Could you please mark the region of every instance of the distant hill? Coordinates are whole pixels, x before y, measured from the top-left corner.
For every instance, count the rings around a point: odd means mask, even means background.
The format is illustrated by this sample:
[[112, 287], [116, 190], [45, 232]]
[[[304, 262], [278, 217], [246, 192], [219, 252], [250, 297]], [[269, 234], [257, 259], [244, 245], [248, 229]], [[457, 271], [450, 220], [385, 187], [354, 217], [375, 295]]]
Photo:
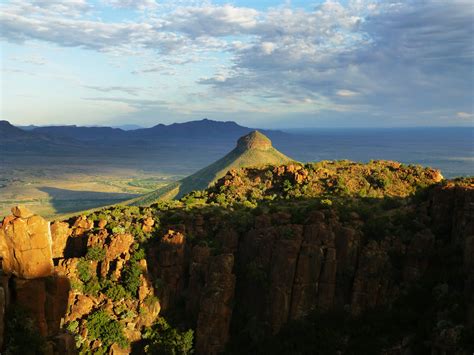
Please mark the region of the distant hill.
[[59, 137], [52, 136], [31, 130], [24, 130], [17, 127], [5, 120], [0, 120], [0, 151], [9, 152], [13, 151], [24, 152], [36, 152], [46, 150], [54, 150], [61, 146], [68, 147], [75, 145], [75, 140], [66, 140]]
[[96, 141], [123, 140], [127, 138], [127, 132], [119, 128], [103, 127], [84, 127], [73, 125], [68, 126], [52, 126], [38, 127], [31, 130], [31, 132], [50, 135], [55, 137], [68, 138], [83, 141]]
[[253, 129], [241, 126], [232, 121], [215, 121], [207, 119], [203, 119], [201, 120], [193, 121], [182, 123], [174, 123], [170, 125], [159, 124], [150, 128], [138, 129], [130, 132], [130, 134], [136, 138], [158, 137], [167, 139], [172, 138], [188, 138], [190, 139], [216, 137], [223, 138], [232, 137], [236, 138], [248, 133]]
[[205, 189], [224, 175], [230, 170], [245, 167], [249, 167], [284, 164], [293, 160], [274, 148], [270, 139], [258, 131], [254, 131], [245, 135], [238, 139], [237, 146], [230, 152], [222, 158], [212, 164], [181, 180], [173, 183], [141, 197], [133, 200], [130, 204], [137, 205], [144, 205], [152, 203], [160, 199], [170, 199], [179, 198], [192, 191]]

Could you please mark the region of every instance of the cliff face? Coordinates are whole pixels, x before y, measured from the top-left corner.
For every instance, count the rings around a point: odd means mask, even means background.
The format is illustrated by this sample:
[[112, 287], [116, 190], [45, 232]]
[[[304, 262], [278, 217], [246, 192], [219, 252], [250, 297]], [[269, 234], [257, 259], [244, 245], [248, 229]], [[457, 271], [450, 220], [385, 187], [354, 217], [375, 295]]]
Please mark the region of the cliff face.
[[[163, 281], [164, 287], [159, 295], [165, 312], [177, 308], [175, 302], [180, 299], [187, 315], [196, 330], [196, 348], [199, 353], [217, 353], [224, 350], [229, 338], [241, 336], [243, 332], [251, 329], [254, 337], [275, 335], [290, 321], [304, 317], [315, 311], [322, 312], [346, 311], [355, 318], [371, 310], [388, 308], [413, 289], [423, 288], [430, 297], [439, 289], [461, 294], [466, 308], [466, 319], [452, 319], [452, 310], [433, 299], [425, 299], [426, 303], [441, 308], [436, 310], [437, 322], [445, 321], [445, 328], [439, 329], [432, 323], [432, 335], [428, 340], [432, 351], [461, 351], [460, 339], [463, 332], [468, 332], [473, 323], [473, 257], [474, 189], [471, 183], [463, 186], [452, 184], [434, 187], [418, 202], [387, 210], [380, 216], [361, 216], [355, 211], [338, 211], [332, 208], [310, 209], [299, 216], [290, 212], [261, 213], [254, 217], [245, 230], [238, 231], [226, 218], [218, 219], [212, 214], [196, 214], [171, 228], [179, 229], [179, 247], [171, 255], [165, 238], [151, 248], [149, 255], [156, 267], [154, 276]], [[403, 334], [398, 341], [408, 348], [410, 334]], [[215, 232], [203, 229], [211, 225]], [[207, 240], [209, 233], [214, 235], [211, 240]]]
[[[105, 220], [95, 223], [82, 216], [74, 219], [73, 223], [61, 222], [50, 223], [21, 206], [12, 209], [13, 214], [6, 217], [0, 227], [0, 240], [2, 244], [2, 268], [0, 290], [0, 346], [10, 353], [37, 352], [49, 354], [77, 354], [76, 347], [93, 351], [106, 351], [109, 345], [111, 353], [127, 353], [128, 343], [141, 339], [141, 330], [152, 325], [156, 319], [160, 310], [159, 302], [153, 298], [153, 289], [147, 274], [146, 260], [137, 251], [134, 236], [128, 233], [109, 233], [105, 228]], [[95, 320], [94, 315], [104, 311], [110, 315], [100, 318], [95, 327], [90, 326]], [[146, 230], [151, 222], [147, 219], [142, 226]], [[116, 332], [110, 339], [104, 338], [111, 332]], [[27, 337], [33, 339], [32, 344], [28, 344]]]
[[[82, 351], [103, 349], [113, 353], [163, 350], [169, 334], [159, 319], [166, 317], [179, 327], [194, 329], [194, 347], [197, 354], [238, 353], [285, 353], [286, 346], [309, 346], [305, 351], [396, 354], [425, 352], [467, 354], [472, 345], [474, 321], [474, 183], [472, 179], [434, 184], [439, 179], [434, 170], [417, 171], [417, 183], [431, 181], [431, 187], [415, 189], [416, 195], [407, 196], [402, 188], [411, 175], [393, 166], [373, 181], [372, 197], [354, 197], [355, 186], [366, 186], [359, 176], [347, 178], [349, 193], [332, 191], [334, 175], [330, 168], [322, 171], [292, 165], [273, 168], [271, 180], [266, 171], [251, 170], [246, 176], [234, 171], [217, 183], [233, 202], [246, 196], [252, 204], [229, 205], [227, 201], [218, 202], [216, 187], [183, 200], [145, 208], [118, 207], [63, 221], [34, 223], [44, 232], [11, 232], [11, 226], [38, 216], [13, 216], [5, 218], [1, 230], [3, 260], [24, 260], [7, 244], [18, 238], [36, 239], [40, 235], [51, 236], [46, 259], [28, 258], [48, 265], [49, 275], [31, 273], [29, 279], [25, 277], [23, 262], [6, 264], [3, 285], [0, 291], [0, 335], [2, 328], [2, 311], [14, 304], [26, 306], [44, 336], [54, 338], [72, 336]], [[392, 193], [384, 198], [381, 181], [386, 176], [397, 176], [402, 180], [393, 182]], [[173, 340], [179, 339], [180, 349], [188, 349], [188, 335], [174, 331]], [[318, 198], [314, 190], [330, 188], [332, 193]], [[285, 184], [285, 192], [269, 199], [281, 186]], [[344, 169], [359, 170], [365, 167], [344, 165]], [[115, 329], [113, 337], [100, 329]], [[313, 192], [301, 195], [306, 184]], [[39, 255], [45, 256], [43, 248], [34, 248]], [[368, 344], [373, 348], [361, 350], [360, 344]], [[67, 305], [63, 309], [55, 308], [55, 304]], [[292, 326], [299, 330], [297, 335], [291, 332]], [[53, 350], [60, 348], [56, 340]]]

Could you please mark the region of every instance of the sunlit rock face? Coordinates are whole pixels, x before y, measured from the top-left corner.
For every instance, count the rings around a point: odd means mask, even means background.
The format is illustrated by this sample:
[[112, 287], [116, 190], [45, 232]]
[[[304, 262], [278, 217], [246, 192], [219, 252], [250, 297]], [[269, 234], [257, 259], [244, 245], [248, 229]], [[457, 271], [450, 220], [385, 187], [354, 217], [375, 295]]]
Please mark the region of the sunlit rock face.
[[13, 215], [5, 217], [0, 232], [0, 239], [2, 255], [2, 267], [5, 274], [12, 274], [20, 278], [31, 279], [48, 276], [52, 275], [54, 267], [52, 257], [52, 241], [48, 222], [40, 216], [35, 215], [24, 207], [19, 206], [12, 208]]

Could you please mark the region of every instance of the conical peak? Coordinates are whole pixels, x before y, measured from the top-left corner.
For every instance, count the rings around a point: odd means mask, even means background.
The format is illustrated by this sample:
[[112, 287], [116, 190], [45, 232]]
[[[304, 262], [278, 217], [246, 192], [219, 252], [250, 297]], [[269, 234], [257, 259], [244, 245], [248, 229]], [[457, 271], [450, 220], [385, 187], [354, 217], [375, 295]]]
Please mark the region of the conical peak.
[[255, 149], [266, 150], [272, 148], [272, 143], [270, 139], [261, 133], [257, 131], [253, 131], [248, 134], [239, 138], [237, 144], [237, 148], [242, 150]]

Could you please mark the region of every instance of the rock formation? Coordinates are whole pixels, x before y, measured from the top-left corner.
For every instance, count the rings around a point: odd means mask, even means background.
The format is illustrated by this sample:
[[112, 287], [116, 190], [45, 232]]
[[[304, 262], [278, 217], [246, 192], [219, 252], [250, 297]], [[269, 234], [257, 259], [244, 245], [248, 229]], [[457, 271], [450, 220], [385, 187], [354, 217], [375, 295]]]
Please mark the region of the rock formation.
[[52, 259], [52, 242], [48, 222], [39, 216], [34, 215], [24, 207], [19, 206], [12, 208], [13, 215], [5, 218], [0, 231], [0, 239], [2, 254], [2, 265], [3, 271], [7, 274], [12, 274], [20, 278], [29, 279], [45, 277], [52, 275], [54, 267]]
[[[4, 310], [14, 304], [22, 304], [34, 319], [40, 333], [47, 338], [53, 352], [68, 348], [73, 333], [82, 350], [96, 351], [102, 346], [112, 353], [127, 353], [148, 334], [161, 314], [173, 314], [181, 325], [194, 329], [196, 354], [219, 354], [243, 338], [248, 342], [277, 338], [289, 323], [319, 314], [343, 314], [351, 319], [361, 319], [372, 312], [384, 312], [402, 304], [402, 309], [413, 307], [405, 298], [414, 291], [422, 294], [422, 302], [415, 297], [416, 307], [430, 306], [415, 320], [432, 322], [424, 325], [428, 329], [421, 337], [405, 324], [385, 339], [378, 351], [389, 354], [416, 351], [415, 342], [422, 338], [422, 347], [434, 353], [464, 354], [462, 339], [474, 328], [474, 187], [472, 179], [434, 183], [439, 177], [430, 170], [398, 167], [392, 162], [387, 168], [376, 162], [372, 172], [367, 166], [345, 164], [335, 169], [353, 172], [365, 169], [371, 172], [364, 181], [358, 176], [348, 178], [349, 187], [342, 189], [342, 183], [334, 180], [330, 164], [314, 170], [296, 164], [259, 170], [231, 171], [213, 187], [204, 193], [210, 204], [184, 205], [186, 201], [160, 208], [116, 207], [48, 225], [46, 221], [22, 208], [13, 209], [14, 215], [4, 218], [0, 233], [0, 244], [5, 267], [0, 290], [0, 346]], [[386, 177], [405, 176], [412, 169], [420, 181], [429, 181], [433, 185], [415, 197], [406, 195], [407, 177], [388, 188]], [[119, 330], [120, 335], [112, 339], [90, 335], [94, 316]], [[243, 197], [255, 198], [260, 204], [219, 205], [217, 189], [232, 201], [241, 202]], [[371, 198], [353, 196], [356, 186], [365, 188], [367, 181], [372, 181]], [[323, 187], [332, 192], [331, 198], [307, 198], [315, 191], [321, 192]], [[345, 333], [341, 349], [351, 346], [351, 334]], [[280, 201], [272, 195], [279, 189], [285, 189]], [[24, 253], [38, 253], [26, 259]], [[305, 198], [292, 198], [291, 192]], [[241, 144], [255, 144], [251, 139]], [[389, 197], [383, 197], [389, 188]]]

